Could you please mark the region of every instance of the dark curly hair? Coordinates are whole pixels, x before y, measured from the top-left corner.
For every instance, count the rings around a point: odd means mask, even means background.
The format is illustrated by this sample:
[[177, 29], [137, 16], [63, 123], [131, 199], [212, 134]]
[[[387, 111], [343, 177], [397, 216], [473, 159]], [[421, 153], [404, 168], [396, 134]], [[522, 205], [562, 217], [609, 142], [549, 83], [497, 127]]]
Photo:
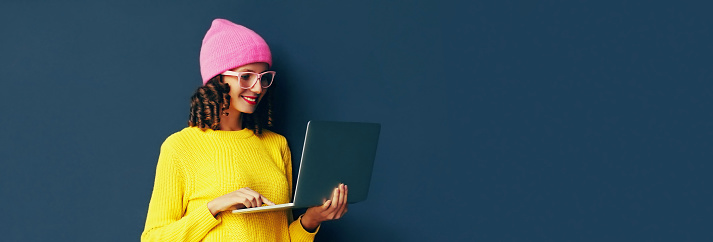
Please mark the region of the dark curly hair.
[[[197, 88], [191, 99], [191, 103], [188, 126], [193, 127], [198, 127], [202, 129], [207, 129], [220, 130], [220, 121], [221, 115], [227, 115], [226, 111], [230, 106], [230, 86], [224, 82], [221, 74], [209, 80], [205, 85]], [[272, 98], [271, 92], [266, 92], [261, 102], [253, 113], [242, 113], [242, 127], [250, 129], [256, 134], [262, 134], [262, 130], [272, 126]]]

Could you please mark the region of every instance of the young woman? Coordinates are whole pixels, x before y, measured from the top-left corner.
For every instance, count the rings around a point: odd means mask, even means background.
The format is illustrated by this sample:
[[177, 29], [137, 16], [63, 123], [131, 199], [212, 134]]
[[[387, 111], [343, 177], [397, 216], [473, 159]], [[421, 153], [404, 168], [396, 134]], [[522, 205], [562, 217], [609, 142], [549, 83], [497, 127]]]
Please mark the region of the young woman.
[[292, 195], [292, 174], [291, 153], [284, 137], [265, 129], [272, 123], [268, 89], [272, 83], [276, 72], [268, 70], [272, 64], [271, 54], [268, 46], [261, 37], [250, 29], [223, 19], [215, 19], [204, 38], [200, 55], [200, 62], [203, 85], [197, 89], [192, 98], [188, 127], [168, 137], [162, 145], [157, 166], [154, 188], [149, 206], [145, 229], [142, 235], [142, 241], [312, 241], [321, 222], [341, 218], [347, 211], [348, 187], [342, 184], [335, 188], [332, 198], [320, 206], [310, 208], [294, 222], [291, 210], [243, 214], [232, 214], [230, 210], [276, 204], [288, 203]]

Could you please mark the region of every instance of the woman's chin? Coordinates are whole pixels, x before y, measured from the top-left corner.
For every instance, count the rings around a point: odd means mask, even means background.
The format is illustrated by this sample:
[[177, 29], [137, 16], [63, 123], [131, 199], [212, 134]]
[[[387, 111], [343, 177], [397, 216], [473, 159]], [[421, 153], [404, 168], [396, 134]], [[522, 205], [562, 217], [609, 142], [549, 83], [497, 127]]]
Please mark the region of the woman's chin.
[[255, 112], [257, 105], [258, 104], [253, 105], [243, 104], [245, 103], [240, 103], [238, 104], [233, 106], [232, 104], [231, 106], [235, 107], [235, 111], [236, 110], [242, 113], [251, 114]]
[[242, 107], [237, 110], [241, 112], [241, 113], [250, 114], [254, 113], [255, 112], [255, 108], [244, 108]]

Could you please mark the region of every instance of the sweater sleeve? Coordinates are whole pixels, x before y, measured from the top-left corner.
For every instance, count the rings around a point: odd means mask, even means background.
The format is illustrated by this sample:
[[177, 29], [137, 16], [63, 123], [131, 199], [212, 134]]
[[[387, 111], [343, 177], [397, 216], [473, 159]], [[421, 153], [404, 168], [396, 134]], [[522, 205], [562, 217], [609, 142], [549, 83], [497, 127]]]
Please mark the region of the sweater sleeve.
[[[301, 223], [301, 216], [295, 221], [291, 210], [288, 210], [289, 233], [291, 241], [313, 241], [316, 234], [321, 226], [322, 225], [318, 226], [315, 232], [311, 233], [305, 230]], [[288, 183], [291, 190], [290, 194], [293, 195], [292, 184], [292, 171], [291, 152], [285, 141], [283, 152], [283, 160], [285, 163], [285, 169]]]
[[185, 182], [185, 174], [174, 149], [168, 138], [161, 147], [161, 151], [156, 170], [156, 174], [153, 192], [150, 202], [144, 231], [141, 236], [141, 241], [199, 241], [203, 239], [210, 230], [220, 223], [220, 219], [214, 218], [208, 209], [207, 204], [201, 209], [185, 214], [187, 204], [187, 200]]

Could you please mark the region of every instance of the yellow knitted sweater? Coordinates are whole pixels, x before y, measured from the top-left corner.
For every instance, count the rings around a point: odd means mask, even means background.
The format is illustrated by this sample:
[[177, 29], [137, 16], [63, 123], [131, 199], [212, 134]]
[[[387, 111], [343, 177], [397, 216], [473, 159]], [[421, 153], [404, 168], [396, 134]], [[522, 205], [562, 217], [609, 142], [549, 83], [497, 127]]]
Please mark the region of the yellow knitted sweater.
[[202, 130], [195, 127], [187, 127], [167, 138], [162, 145], [158, 161], [153, 192], [150, 202], [144, 231], [141, 237], [141, 241], [312, 241], [316, 233], [309, 233], [302, 226], [300, 220], [292, 221], [292, 214], [290, 210], [246, 214], [233, 214], [228, 211], [219, 213], [214, 219], [207, 207], [207, 203], [215, 198], [244, 187], [249, 187], [277, 204], [290, 202], [292, 190], [292, 168], [290, 151], [285, 138], [278, 134], [265, 130], [262, 135], [255, 135], [248, 129], [237, 131]]

